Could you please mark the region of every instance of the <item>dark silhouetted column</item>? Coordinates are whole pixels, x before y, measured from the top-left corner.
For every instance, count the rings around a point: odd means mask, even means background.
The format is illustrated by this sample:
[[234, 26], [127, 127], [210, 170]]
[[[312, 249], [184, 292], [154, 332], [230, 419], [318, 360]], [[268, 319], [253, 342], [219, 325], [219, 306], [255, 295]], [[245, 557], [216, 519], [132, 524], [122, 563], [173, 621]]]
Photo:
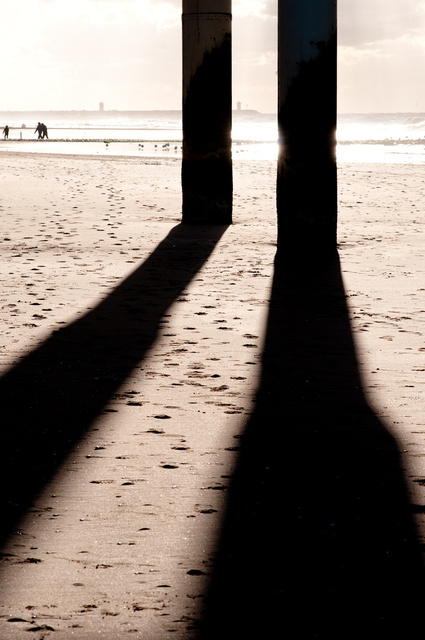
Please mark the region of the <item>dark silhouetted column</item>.
[[183, 150], [182, 173], [183, 203], [183, 222], [198, 224], [229, 224], [232, 220], [232, 178], [231, 131], [231, 0], [183, 0], [182, 24], [183, 28]]
[[278, 235], [278, 258], [283, 261], [311, 264], [319, 262], [336, 253], [337, 205], [336, 153], [336, 37], [337, 33], [336, 0], [279, 0], [279, 74], [279, 89], [278, 112], [280, 142], [277, 185]]

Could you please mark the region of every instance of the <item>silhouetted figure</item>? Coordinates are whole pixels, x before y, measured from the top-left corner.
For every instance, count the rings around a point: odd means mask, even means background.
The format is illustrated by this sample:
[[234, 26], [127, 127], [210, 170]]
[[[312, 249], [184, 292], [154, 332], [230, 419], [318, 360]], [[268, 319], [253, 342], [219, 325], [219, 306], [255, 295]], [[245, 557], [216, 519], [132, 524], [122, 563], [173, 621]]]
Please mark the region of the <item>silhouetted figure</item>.
[[6, 125], [3, 130], [4, 138], [4, 139], [8, 139], [9, 133], [9, 127], [10, 126]]
[[41, 136], [43, 140], [45, 138], [48, 139], [48, 135], [47, 126], [43, 123], [41, 123], [42, 134]]
[[39, 121], [37, 125], [37, 126], [34, 132], [34, 133], [38, 133], [38, 139], [42, 139], [43, 127], [43, 126]]

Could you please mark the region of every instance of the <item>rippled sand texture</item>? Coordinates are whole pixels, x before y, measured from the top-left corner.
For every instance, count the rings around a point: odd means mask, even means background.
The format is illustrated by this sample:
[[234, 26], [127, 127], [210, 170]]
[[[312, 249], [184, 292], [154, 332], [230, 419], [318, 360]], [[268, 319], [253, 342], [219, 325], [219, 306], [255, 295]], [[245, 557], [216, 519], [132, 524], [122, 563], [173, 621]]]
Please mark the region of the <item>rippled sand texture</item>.
[[[227, 227], [181, 227], [180, 162], [176, 159], [45, 156], [0, 154], [0, 347], [3, 456], [0, 638], [57, 637], [85, 639], [210, 637], [203, 621], [212, 618], [223, 639], [264, 617], [272, 631], [286, 617], [270, 567], [263, 567], [255, 540], [266, 546], [268, 530], [252, 535], [270, 509], [290, 520], [289, 504], [298, 509], [321, 482], [319, 466], [305, 483], [308, 470], [299, 460], [331, 451], [340, 457], [339, 435], [313, 445], [311, 416], [318, 417], [313, 432], [326, 428], [324, 414], [343, 416], [341, 397], [328, 395], [327, 366], [315, 359], [310, 373], [322, 381], [318, 393], [308, 394], [301, 344], [323, 356], [324, 343], [309, 345], [306, 321], [323, 317], [305, 309], [299, 299], [300, 289], [291, 283], [289, 299], [273, 292], [286, 340], [280, 342], [270, 309], [276, 248], [275, 163], [266, 161], [234, 162], [234, 225]], [[424, 340], [423, 213], [424, 182], [421, 167], [359, 164], [340, 167], [339, 249], [342, 278], [338, 280], [338, 308], [326, 303], [326, 326], [339, 328], [341, 316], [355, 347], [346, 346], [346, 359], [332, 353], [332, 340], [326, 341], [327, 360], [337, 357], [338, 375], [347, 380], [344, 393], [370, 417], [369, 423], [397, 463], [382, 463], [379, 469], [392, 478], [404, 534], [408, 536], [412, 583], [421, 573], [419, 554], [425, 513]], [[222, 560], [244, 533], [232, 519], [246, 499], [250, 516], [242, 525], [250, 529], [242, 579], [235, 584], [234, 620], [226, 630], [215, 585], [228, 578]], [[274, 488], [263, 501], [264, 470], [274, 466], [290, 472], [290, 479], [274, 475]], [[290, 590], [274, 534], [263, 557], [268, 564], [276, 554], [276, 569]], [[307, 438], [281, 436], [296, 432], [298, 415], [308, 416]], [[277, 428], [280, 434], [268, 464], [264, 443]], [[304, 555], [289, 521], [284, 522], [293, 542], [289, 555]], [[325, 287], [309, 293], [320, 300], [334, 300], [335, 291]], [[260, 519], [250, 501], [249, 482], [253, 482], [256, 504], [264, 506]], [[244, 615], [243, 604], [252, 562], [252, 582]], [[408, 516], [413, 513], [420, 528], [417, 541]], [[268, 597], [271, 609], [252, 611]], [[258, 455], [263, 471], [249, 471]], [[287, 317], [288, 308], [301, 310], [295, 318]], [[359, 459], [359, 473], [369, 467]], [[287, 355], [290, 371], [281, 366]], [[324, 617], [317, 628], [326, 630]]]

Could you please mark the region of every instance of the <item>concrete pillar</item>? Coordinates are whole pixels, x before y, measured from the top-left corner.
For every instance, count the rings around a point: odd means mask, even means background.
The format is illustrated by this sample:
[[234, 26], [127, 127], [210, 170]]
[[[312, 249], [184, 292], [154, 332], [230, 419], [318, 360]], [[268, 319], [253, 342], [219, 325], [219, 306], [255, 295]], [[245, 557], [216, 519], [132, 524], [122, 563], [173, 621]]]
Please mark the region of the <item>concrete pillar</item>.
[[336, 55], [337, 33], [336, 0], [278, 0], [278, 74], [279, 78], [278, 103], [278, 118], [280, 143], [277, 184], [278, 236], [278, 257], [283, 260], [312, 263], [321, 261], [336, 253], [337, 206], [336, 151]]
[[182, 26], [183, 30], [183, 158], [182, 162], [183, 222], [195, 224], [229, 224], [232, 220], [232, 190], [231, 123], [232, 95], [231, 90], [231, 0], [183, 0]]

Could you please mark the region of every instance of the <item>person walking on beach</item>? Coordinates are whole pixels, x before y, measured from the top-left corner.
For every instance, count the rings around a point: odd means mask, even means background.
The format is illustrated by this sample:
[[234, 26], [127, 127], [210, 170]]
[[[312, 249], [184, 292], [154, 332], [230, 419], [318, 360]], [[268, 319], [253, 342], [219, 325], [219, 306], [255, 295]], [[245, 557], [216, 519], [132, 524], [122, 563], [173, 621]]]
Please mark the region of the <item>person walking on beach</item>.
[[38, 133], [38, 139], [41, 139], [42, 137], [42, 131], [43, 133], [42, 126], [42, 125], [39, 121], [35, 130], [34, 133]]
[[41, 123], [42, 135], [42, 139], [47, 138], [48, 140], [48, 135], [47, 126], [43, 123]]
[[9, 126], [7, 125], [6, 124], [3, 130], [4, 138], [5, 140], [8, 139], [9, 131]]

